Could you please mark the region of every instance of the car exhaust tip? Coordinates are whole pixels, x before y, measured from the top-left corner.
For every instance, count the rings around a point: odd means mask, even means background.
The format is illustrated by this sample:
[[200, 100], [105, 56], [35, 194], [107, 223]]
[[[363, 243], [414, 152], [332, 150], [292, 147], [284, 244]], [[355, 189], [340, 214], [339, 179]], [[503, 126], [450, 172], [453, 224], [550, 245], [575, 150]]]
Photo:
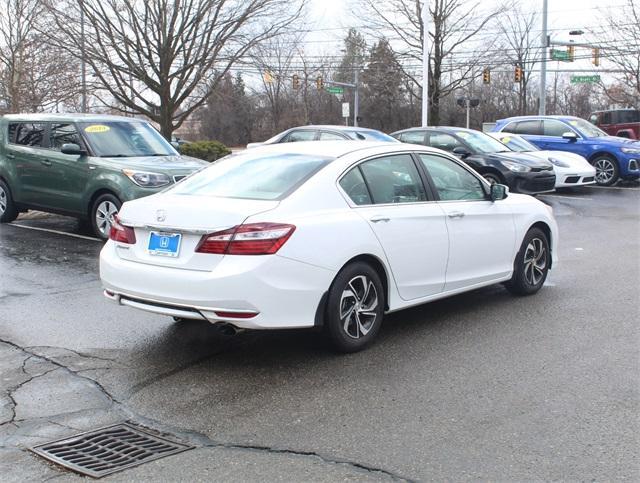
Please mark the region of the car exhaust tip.
[[213, 325], [218, 329], [221, 334], [228, 336], [232, 336], [236, 335], [239, 331], [236, 327], [230, 324], [226, 323], [218, 323]]

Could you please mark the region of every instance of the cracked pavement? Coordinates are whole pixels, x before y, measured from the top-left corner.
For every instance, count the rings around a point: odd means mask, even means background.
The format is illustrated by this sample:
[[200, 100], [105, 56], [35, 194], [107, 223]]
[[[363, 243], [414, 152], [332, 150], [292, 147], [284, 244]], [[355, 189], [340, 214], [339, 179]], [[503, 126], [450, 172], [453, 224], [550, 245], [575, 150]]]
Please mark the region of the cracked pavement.
[[639, 443], [640, 334], [637, 289], [640, 284], [640, 190], [592, 189], [540, 197], [553, 206], [561, 229], [560, 265], [536, 297], [514, 298], [497, 286], [389, 315], [377, 344], [363, 353], [341, 356], [329, 353], [313, 332], [244, 333], [234, 337], [225, 336], [203, 322], [175, 323], [170, 319], [116, 306], [102, 297], [96, 269], [101, 243], [23, 228], [28, 225], [78, 233], [75, 220], [53, 216], [18, 220], [17, 225], [0, 225], [0, 473], [5, 481], [72, 480], [82, 478], [32, 455], [29, 446], [127, 420], [194, 444], [194, 449], [109, 476], [108, 480], [336, 481], [439, 480], [640, 480]]

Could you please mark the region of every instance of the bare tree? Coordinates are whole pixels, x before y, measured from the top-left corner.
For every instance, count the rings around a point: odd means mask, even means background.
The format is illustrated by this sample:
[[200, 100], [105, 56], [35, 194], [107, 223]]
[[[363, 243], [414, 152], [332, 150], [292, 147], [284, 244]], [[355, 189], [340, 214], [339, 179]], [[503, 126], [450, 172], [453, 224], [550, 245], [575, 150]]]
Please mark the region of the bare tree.
[[506, 44], [506, 62], [509, 67], [519, 67], [523, 69], [523, 74], [518, 85], [518, 114], [527, 115], [527, 100], [528, 88], [534, 66], [540, 61], [539, 36], [534, 33], [538, 20], [538, 15], [536, 11], [526, 12], [521, 2], [514, 2], [510, 9], [510, 14], [505, 16], [500, 25], [501, 32]]
[[0, 9], [3, 13], [0, 17], [0, 102], [6, 112], [35, 111], [57, 108], [61, 103], [70, 102], [77, 95], [76, 66], [72, 59], [59, 50], [47, 44], [38, 31], [51, 23], [41, 0], [0, 0]]
[[129, 110], [146, 116], [159, 124], [162, 134], [168, 138], [207, 98], [208, 89], [216, 86], [235, 63], [262, 41], [275, 36], [301, 14], [305, 0], [249, 0], [245, 1], [219, 0], [79, 0], [70, 0], [65, 4], [57, 4], [53, 7], [59, 32], [58, 45], [65, 46], [76, 56], [81, 55], [83, 44], [79, 15], [69, 15], [79, 8], [85, 18], [84, 57], [102, 87], [114, 101], [106, 102], [116, 109]]
[[640, 108], [640, 4], [635, 0], [626, 0], [626, 5], [612, 9], [605, 10], [605, 27], [603, 31], [594, 32], [605, 46], [601, 49], [601, 55], [622, 71], [613, 89], [604, 89], [605, 93], [616, 103], [626, 105], [633, 105]]
[[[441, 98], [466, 85], [472, 79], [478, 76], [492, 44], [492, 39], [488, 36], [482, 36], [482, 32], [501, 11], [500, 6], [482, 14], [480, 7], [482, 2], [469, 4], [461, 0], [430, 0], [430, 11], [431, 21], [429, 25], [430, 46], [429, 65], [429, 116], [431, 124], [439, 124], [439, 103]], [[389, 0], [383, 3], [376, 0], [360, 0], [373, 15], [371, 33], [379, 35], [381, 31], [392, 31], [391, 43], [397, 57], [403, 66], [404, 74], [409, 80], [408, 87], [414, 97], [421, 98], [422, 78], [416, 74], [418, 65], [422, 63], [422, 48], [424, 35], [423, 12], [424, 0]], [[481, 36], [483, 44], [474, 51], [467, 54], [463, 60], [454, 58], [457, 54], [473, 45]]]

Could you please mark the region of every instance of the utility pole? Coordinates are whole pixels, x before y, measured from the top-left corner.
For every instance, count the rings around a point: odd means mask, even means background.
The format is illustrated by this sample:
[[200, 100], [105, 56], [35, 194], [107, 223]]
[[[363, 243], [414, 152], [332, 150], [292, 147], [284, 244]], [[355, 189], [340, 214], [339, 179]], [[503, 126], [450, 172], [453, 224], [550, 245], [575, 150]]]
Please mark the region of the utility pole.
[[541, 46], [542, 50], [540, 74], [539, 109], [539, 115], [546, 115], [546, 75], [547, 53], [549, 42], [547, 31], [548, 4], [548, 0], [543, 0], [542, 28], [541, 39]]
[[423, 5], [422, 17], [423, 27], [423, 46], [422, 69], [422, 127], [428, 126], [429, 94], [429, 48], [428, 44], [429, 36], [429, 18], [430, 14], [429, 9], [429, 0], [424, 0]]
[[358, 88], [359, 80], [359, 70], [360, 66], [356, 66], [354, 77], [354, 112], [353, 123], [354, 127], [358, 127], [359, 102], [359, 86]]
[[81, 5], [80, 17], [81, 37], [81, 74], [82, 78], [81, 82], [82, 96], [82, 112], [86, 113], [88, 109], [87, 106], [87, 99], [86, 76], [85, 47], [85, 24], [83, 8]]

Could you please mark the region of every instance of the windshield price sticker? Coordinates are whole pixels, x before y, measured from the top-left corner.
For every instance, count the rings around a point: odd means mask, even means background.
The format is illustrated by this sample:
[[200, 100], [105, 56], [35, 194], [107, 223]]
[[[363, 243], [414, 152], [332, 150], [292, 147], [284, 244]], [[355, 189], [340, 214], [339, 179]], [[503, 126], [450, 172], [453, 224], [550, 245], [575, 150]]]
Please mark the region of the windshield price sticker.
[[92, 125], [85, 128], [85, 132], [90, 133], [102, 133], [106, 132], [110, 130], [110, 127], [109, 127], [105, 125]]

